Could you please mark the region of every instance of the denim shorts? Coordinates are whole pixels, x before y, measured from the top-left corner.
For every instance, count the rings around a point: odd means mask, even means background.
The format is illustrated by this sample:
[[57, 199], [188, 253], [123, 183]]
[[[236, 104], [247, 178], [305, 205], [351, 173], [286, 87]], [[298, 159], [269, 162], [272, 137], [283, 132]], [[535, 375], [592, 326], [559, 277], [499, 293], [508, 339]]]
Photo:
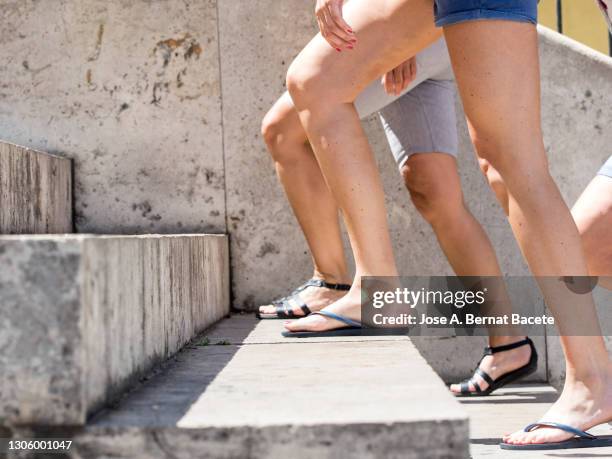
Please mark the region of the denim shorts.
[[480, 20], [502, 20], [524, 22], [537, 23], [537, 6], [538, 0], [434, 0], [434, 6], [435, 22], [438, 27], [454, 24], [467, 21]]
[[600, 170], [597, 175], [601, 175], [606, 176], [612, 178], [612, 156], [610, 156], [610, 157]]

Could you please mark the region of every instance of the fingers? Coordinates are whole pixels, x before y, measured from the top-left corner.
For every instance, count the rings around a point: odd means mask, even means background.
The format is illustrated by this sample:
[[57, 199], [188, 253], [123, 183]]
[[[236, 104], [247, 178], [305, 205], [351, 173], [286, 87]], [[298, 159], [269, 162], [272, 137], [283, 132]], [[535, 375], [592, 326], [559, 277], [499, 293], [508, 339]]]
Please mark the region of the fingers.
[[331, 46], [339, 52], [341, 52], [343, 47], [345, 46], [343, 41], [329, 30], [332, 30], [329, 26], [328, 17], [325, 12], [322, 12], [318, 19], [322, 36]]
[[412, 76], [410, 82], [411, 82], [416, 78], [417, 74], [417, 62], [416, 57], [413, 57], [410, 61], [410, 71]]
[[394, 85], [392, 71], [390, 71], [383, 75], [382, 79], [382, 83], [384, 87], [386, 93], [390, 95], [393, 95], [395, 90]]
[[393, 71], [394, 85], [395, 92], [393, 93], [397, 96], [400, 95], [404, 88], [405, 88], [404, 81], [403, 70], [403, 66], [398, 66], [400, 67], [396, 67]]
[[402, 66], [403, 85], [401, 91], [405, 90], [408, 86], [416, 77], [416, 61], [413, 59], [411, 59]]
[[345, 21], [343, 17], [341, 2], [333, 2], [327, 6], [327, 15], [331, 18], [332, 31], [336, 36], [343, 40], [348, 48], [352, 49], [356, 39], [350, 26]]
[[353, 49], [357, 41], [354, 33], [348, 24], [344, 20], [342, 13], [342, 0], [328, 0], [319, 2], [316, 11], [317, 20], [321, 34], [326, 41], [340, 53], [343, 49]]

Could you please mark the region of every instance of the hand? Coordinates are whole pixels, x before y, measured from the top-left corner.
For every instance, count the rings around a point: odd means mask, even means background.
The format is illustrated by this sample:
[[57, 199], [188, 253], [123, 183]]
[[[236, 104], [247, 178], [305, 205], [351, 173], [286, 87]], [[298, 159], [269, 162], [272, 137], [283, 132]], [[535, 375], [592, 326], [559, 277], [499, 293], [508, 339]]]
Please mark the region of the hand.
[[344, 20], [342, 13], [343, 0], [317, 0], [315, 12], [321, 34], [328, 43], [339, 52], [344, 48], [353, 49], [357, 41], [354, 33], [350, 26]]
[[390, 95], [400, 95], [406, 88], [416, 77], [417, 70], [416, 61], [416, 57], [412, 57], [384, 75], [381, 80], [381, 83], [384, 87], [386, 92]]

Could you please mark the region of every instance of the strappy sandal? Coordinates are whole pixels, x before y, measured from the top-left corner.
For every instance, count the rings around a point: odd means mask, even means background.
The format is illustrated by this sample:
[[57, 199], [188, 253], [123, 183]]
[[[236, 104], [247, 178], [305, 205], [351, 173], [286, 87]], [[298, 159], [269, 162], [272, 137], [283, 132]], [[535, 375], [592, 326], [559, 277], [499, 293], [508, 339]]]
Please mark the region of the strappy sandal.
[[573, 434], [573, 438], [561, 442], [541, 443], [517, 444], [513, 444], [502, 442], [499, 445], [501, 449], [510, 450], [551, 450], [580, 448], [603, 447], [612, 447], [612, 436], [596, 436], [589, 433], [564, 424], [553, 422], [539, 422], [528, 425], [524, 428], [524, 432], [530, 432], [539, 428], [544, 427], [555, 428]]
[[[484, 396], [489, 395], [494, 391], [504, 386], [528, 375], [536, 371], [538, 358], [537, 352], [531, 339], [527, 338], [518, 342], [506, 345], [493, 347], [486, 347], [483, 355], [472, 377], [461, 382], [461, 392], [454, 395], [461, 396]], [[518, 348], [525, 345], [529, 345], [531, 350], [531, 356], [529, 362], [525, 365], [517, 369], [507, 373], [494, 380], [485, 371], [480, 368], [480, 364], [486, 356]], [[481, 389], [478, 383], [475, 379], [476, 374], [489, 384], [485, 390]], [[475, 389], [474, 391], [469, 390], [471, 383]]]
[[330, 330], [322, 331], [300, 331], [296, 332], [286, 331], [282, 332], [282, 336], [289, 338], [302, 338], [325, 337], [352, 336], [369, 336], [392, 335], [397, 335], [399, 330], [386, 328], [375, 328], [363, 327], [361, 323], [357, 321], [344, 316], [323, 310], [311, 313], [311, 315], [320, 315], [341, 322], [344, 326]]
[[304, 317], [308, 315], [312, 312], [300, 295], [301, 292], [310, 287], [325, 288], [333, 290], [344, 291], [350, 290], [351, 286], [347, 284], [339, 284], [329, 283], [323, 280], [314, 278], [307, 281], [296, 289], [288, 296], [273, 301], [271, 305], [275, 306], [275, 311], [272, 313], [262, 313], [260, 310], [256, 312], [256, 317], [260, 319], [294, 319]]

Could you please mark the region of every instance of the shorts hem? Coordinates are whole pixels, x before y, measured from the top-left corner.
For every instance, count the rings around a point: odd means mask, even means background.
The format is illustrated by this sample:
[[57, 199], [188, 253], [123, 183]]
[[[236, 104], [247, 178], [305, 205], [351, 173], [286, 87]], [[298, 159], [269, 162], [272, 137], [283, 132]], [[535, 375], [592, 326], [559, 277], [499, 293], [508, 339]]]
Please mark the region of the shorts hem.
[[524, 15], [519, 13], [503, 11], [483, 9], [476, 10], [464, 11], [446, 15], [436, 20], [434, 24], [438, 27], [476, 20], [501, 20], [519, 22], [526, 22], [534, 24], [537, 24], [537, 20], [530, 16]]
[[444, 149], [438, 149], [435, 148], [431, 149], [416, 149], [409, 152], [402, 152], [399, 156], [399, 160], [396, 160], [397, 166], [401, 170], [410, 157], [416, 154], [422, 154], [439, 153], [446, 154], [453, 157], [453, 158], [458, 159], [458, 152], [453, 152], [447, 151]]

